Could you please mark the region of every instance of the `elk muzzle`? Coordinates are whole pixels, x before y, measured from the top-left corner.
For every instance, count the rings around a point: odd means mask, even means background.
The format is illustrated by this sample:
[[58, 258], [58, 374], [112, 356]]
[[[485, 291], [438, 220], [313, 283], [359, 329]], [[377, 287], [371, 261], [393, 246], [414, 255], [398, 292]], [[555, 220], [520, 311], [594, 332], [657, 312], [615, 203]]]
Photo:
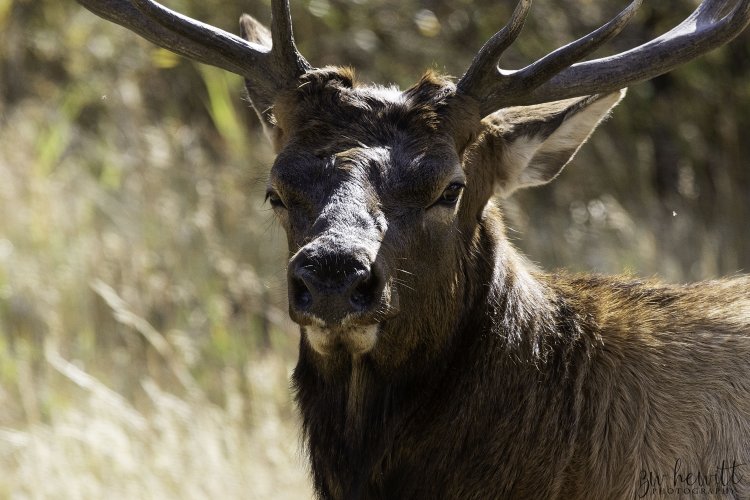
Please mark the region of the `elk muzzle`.
[[300, 249], [290, 261], [288, 268], [289, 308], [291, 318], [304, 327], [308, 340], [313, 348], [323, 355], [336, 347], [343, 347], [353, 354], [366, 352], [374, 346], [377, 338], [378, 324], [397, 312], [397, 301], [384, 264], [378, 260], [378, 245], [366, 241], [360, 242], [352, 241], [351, 236], [329, 234], [318, 237]]

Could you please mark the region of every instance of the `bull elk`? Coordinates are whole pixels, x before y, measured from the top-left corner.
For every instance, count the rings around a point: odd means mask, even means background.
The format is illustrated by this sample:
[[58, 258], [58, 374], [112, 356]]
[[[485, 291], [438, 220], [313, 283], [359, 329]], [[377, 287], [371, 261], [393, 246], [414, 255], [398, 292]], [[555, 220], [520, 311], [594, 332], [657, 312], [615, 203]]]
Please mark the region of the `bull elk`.
[[744, 277], [678, 286], [630, 278], [543, 273], [522, 257], [505, 238], [501, 212], [492, 197], [553, 180], [599, 123], [624, 96], [624, 87], [656, 76], [731, 40], [750, 23], [750, 0], [704, 0], [690, 16], [669, 32], [630, 50], [594, 60], [580, 61], [620, 32], [642, 3], [636, 0], [605, 25], [518, 71], [497, 68], [498, 57], [517, 39], [532, 1], [519, 0], [508, 24], [488, 40], [459, 81], [429, 73], [407, 91], [357, 83], [350, 69], [311, 66], [295, 47], [288, 0], [272, 0], [272, 29], [244, 14], [240, 20], [241, 38], [178, 14], [151, 0], [78, 0], [89, 10], [181, 55], [244, 76], [249, 98], [278, 154], [268, 180], [267, 199], [286, 232], [289, 246], [288, 293], [290, 317], [301, 326], [299, 360], [292, 377], [315, 489], [321, 499], [367, 499], [626, 498], [662, 494], [750, 498], [750, 278]]

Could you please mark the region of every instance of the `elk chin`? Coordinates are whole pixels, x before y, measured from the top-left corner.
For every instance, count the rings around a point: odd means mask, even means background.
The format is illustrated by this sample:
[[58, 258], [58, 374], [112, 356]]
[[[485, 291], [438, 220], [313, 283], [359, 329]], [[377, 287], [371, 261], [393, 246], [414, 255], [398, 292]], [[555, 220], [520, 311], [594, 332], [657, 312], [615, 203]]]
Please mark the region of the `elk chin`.
[[365, 354], [373, 349], [377, 341], [379, 324], [345, 326], [345, 322], [340, 325], [331, 327], [319, 325], [308, 325], [303, 327], [308, 344], [314, 351], [323, 356], [331, 354], [339, 349], [343, 349], [353, 356]]

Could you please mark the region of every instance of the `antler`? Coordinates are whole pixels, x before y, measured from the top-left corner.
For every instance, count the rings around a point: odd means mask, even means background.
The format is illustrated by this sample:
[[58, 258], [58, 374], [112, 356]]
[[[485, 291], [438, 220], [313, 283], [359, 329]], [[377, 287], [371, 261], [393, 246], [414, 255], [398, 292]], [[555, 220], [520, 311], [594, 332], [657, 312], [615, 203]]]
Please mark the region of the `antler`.
[[194, 60], [221, 68], [245, 77], [254, 88], [253, 94], [259, 96], [252, 101], [258, 111], [270, 108], [272, 98], [279, 90], [293, 86], [301, 75], [312, 68], [298, 51], [294, 42], [289, 4], [289, 0], [272, 0], [272, 47], [250, 42], [217, 28], [192, 19], [169, 9], [152, 0], [77, 0], [81, 5], [101, 17], [121, 25], [162, 47]]
[[595, 31], [551, 53], [523, 69], [513, 71], [497, 68], [497, 61], [503, 51], [509, 47], [519, 34], [531, 6], [531, 0], [520, 0], [508, 24], [484, 45], [457, 86], [458, 92], [474, 97], [480, 102], [482, 117], [507, 106], [535, 104], [568, 98], [615, 91], [641, 81], [647, 80], [667, 72], [679, 65], [730, 41], [750, 23], [750, 0], [703, 0], [693, 13], [680, 24], [665, 34], [630, 50], [610, 56], [585, 62], [579, 62], [621, 31], [640, 6], [642, 0], [636, 0], [609, 22]]

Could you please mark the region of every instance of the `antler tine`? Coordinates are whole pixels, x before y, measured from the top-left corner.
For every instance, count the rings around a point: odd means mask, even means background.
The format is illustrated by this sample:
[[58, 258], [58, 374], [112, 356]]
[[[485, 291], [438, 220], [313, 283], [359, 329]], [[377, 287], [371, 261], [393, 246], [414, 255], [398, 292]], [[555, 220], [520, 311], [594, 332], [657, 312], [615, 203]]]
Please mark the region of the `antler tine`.
[[[724, 22], [728, 25], [724, 29], [730, 30], [737, 29], [736, 35], [742, 31], [747, 24], [749, 15], [750, 3], [746, 1], [741, 1], [731, 9], [731, 0], [704, 0], [693, 12], [691, 15], [673, 29], [643, 46], [662, 40], [665, 40], [682, 34], [686, 34], [705, 24], [712, 25], [717, 25]], [[739, 23], [745, 22], [743, 26], [735, 25]]]
[[485, 115], [507, 106], [534, 104], [600, 93], [612, 92], [638, 82], [647, 80], [664, 73], [729, 41], [740, 33], [750, 22], [750, 0], [740, 0], [732, 7], [733, 0], [703, 0], [691, 15], [673, 29], [661, 36], [625, 52], [585, 62], [575, 63], [616, 35], [634, 15], [642, 1], [635, 0], [613, 20], [589, 35], [553, 52], [520, 71], [493, 70], [490, 78], [473, 77], [465, 84], [466, 75], [459, 83], [458, 90], [479, 100], [481, 112]]
[[297, 76], [312, 68], [311, 66], [299, 52], [296, 47], [294, 39], [289, 0], [272, 0], [272, 24], [271, 28], [272, 36], [273, 52], [279, 56], [283, 61], [291, 63], [296, 67], [297, 72]]
[[596, 50], [608, 41], [618, 35], [634, 16], [641, 5], [643, 0], [634, 0], [631, 4], [605, 25], [585, 36], [548, 54], [548, 55], [517, 72], [517, 74], [525, 88], [533, 88], [547, 81], [564, 69], [579, 61]]
[[612, 92], [635, 83], [651, 79], [730, 41], [745, 29], [750, 23], [750, 0], [741, 0], [727, 13], [729, 2], [724, 0], [704, 0], [690, 16], [677, 26], [660, 37], [620, 54], [572, 65], [533, 91], [526, 102], [535, 103], [597, 93]]
[[[569, 44], [554, 51], [519, 71], [505, 71], [497, 69], [495, 74], [489, 73], [492, 78], [489, 84], [486, 78], [473, 88], [469, 85], [459, 86], [460, 90], [480, 100], [480, 112], [486, 115], [502, 107], [502, 101], [513, 102], [518, 95], [523, 96], [552, 78], [561, 71], [590, 54], [621, 32], [622, 30], [634, 16], [643, 0], [634, 0], [631, 4], [610, 21], [591, 33]], [[489, 91], [489, 94], [481, 94]]]
[[469, 68], [458, 83], [458, 90], [473, 96], [472, 90], [481, 86], [487, 79], [492, 77], [492, 72], [496, 70], [497, 61], [501, 56], [515, 41], [521, 32], [530, 11], [532, 0], [520, 0], [517, 4], [508, 23], [486, 42], [474, 58]]

